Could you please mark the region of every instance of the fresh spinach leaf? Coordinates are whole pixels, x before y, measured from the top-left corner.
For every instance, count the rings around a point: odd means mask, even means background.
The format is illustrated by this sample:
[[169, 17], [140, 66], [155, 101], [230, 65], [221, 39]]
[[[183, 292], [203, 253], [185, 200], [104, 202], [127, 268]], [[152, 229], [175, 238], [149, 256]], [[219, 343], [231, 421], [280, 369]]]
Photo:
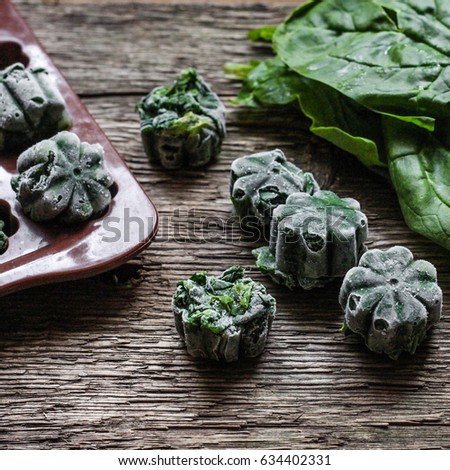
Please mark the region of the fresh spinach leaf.
[[302, 86], [303, 78], [288, 68], [278, 59], [271, 59], [264, 61], [252, 61], [247, 64], [225, 64], [225, 71], [234, 75], [244, 81], [244, 85], [237, 99], [231, 102], [237, 104], [253, 107], [264, 105], [270, 106], [275, 105], [286, 105], [296, 101], [301, 90]]
[[356, 156], [366, 165], [370, 167], [386, 167], [381, 125], [382, 118], [379, 114], [373, 113], [324, 84], [310, 80], [295, 73], [279, 60], [275, 58], [259, 62], [254, 60], [248, 64], [240, 66], [233, 64], [226, 65], [226, 71], [234, 73], [245, 82], [235, 103], [248, 106], [270, 105], [286, 105], [293, 102], [297, 102], [304, 114], [310, 118], [312, 122], [310, 130], [317, 135]]
[[248, 38], [253, 41], [265, 41], [270, 42], [272, 39], [274, 34], [277, 27], [278, 26], [272, 25], [268, 25], [270, 26], [265, 26], [260, 28], [256, 28], [248, 32]]
[[[327, 85], [360, 104], [373, 110], [403, 116], [448, 117], [450, 112], [450, 27], [445, 23], [449, 7], [438, 1], [433, 11], [424, 16], [420, 13], [417, 0], [407, 0], [403, 2], [367, 0], [325, 0], [316, 1], [296, 9], [287, 20], [278, 27], [273, 37], [273, 44], [279, 58], [291, 69], [303, 76]], [[393, 19], [392, 11], [396, 13], [397, 25]], [[422, 125], [420, 118], [415, 124]]]
[[[253, 61], [244, 66], [233, 66], [227, 69], [243, 80], [244, 85], [236, 103], [249, 106], [298, 104], [304, 114], [312, 120], [311, 131], [357, 157], [372, 170], [382, 173], [388, 167], [406, 222], [415, 231], [450, 249], [450, 140], [446, 136], [450, 121], [450, 2], [446, 0], [312, 0], [296, 9], [273, 33], [272, 42], [276, 57], [262, 62]], [[251, 34], [253, 39], [262, 39], [264, 27]]]
[[405, 220], [411, 229], [431, 239], [450, 250], [450, 146], [439, 129], [432, 134], [424, 130], [418, 129], [412, 125], [392, 118], [385, 118], [384, 125], [384, 130], [388, 156], [389, 173], [400, 203]]

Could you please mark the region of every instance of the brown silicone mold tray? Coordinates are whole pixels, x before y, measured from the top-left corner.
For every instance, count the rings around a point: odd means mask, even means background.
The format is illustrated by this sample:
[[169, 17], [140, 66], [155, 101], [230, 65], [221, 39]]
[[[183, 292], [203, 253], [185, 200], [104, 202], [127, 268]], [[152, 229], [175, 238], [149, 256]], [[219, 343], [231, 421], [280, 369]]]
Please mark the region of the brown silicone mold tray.
[[6, 224], [4, 231], [10, 236], [8, 250], [0, 256], [0, 296], [33, 286], [88, 277], [114, 268], [133, 257], [151, 243], [157, 231], [157, 212], [154, 206], [112, 145], [43, 49], [29, 27], [8, 0], [0, 0], [0, 69], [17, 62], [32, 67], [44, 66], [54, 78], [65, 100], [73, 121], [71, 131], [76, 133], [82, 141], [101, 144], [105, 151], [105, 163], [115, 182], [112, 202], [106, 214], [79, 227], [65, 228], [55, 224], [36, 224], [23, 214], [10, 185], [11, 176], [15, 173], [17, 154], [0, 153], [0, 215]]

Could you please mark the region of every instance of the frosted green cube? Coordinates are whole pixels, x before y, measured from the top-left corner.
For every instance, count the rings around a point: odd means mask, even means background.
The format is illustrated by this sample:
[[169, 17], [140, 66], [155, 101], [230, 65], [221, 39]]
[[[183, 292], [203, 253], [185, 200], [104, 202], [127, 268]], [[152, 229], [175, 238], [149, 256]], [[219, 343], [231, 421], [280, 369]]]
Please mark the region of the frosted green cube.
[[361, 212], [359, 202], [350, 198], [341, 198], [329, 191], [319, 191], [312, 195], [301, 193], [296, 193], [288, 197], [286, 204], [278, 206], [274, 211], [271, 224], [270, 245], [252, 251], [257, 260], [256, 264], [264, 272], [268, 274], [277, 282], [292, 288], [299, 286], [306, 289], [322, 286], [336, 278], [343, 277], [350, 268], [356, 266], [361, 255], [366, 249], [364, 244], [367, 238], [368, 230], [367, 217]]
[[17, 168], [19, 175], [12, 178], [11, 185], [15, 192], [25, 214], [37, 222], [56, 220], [68, 225], [72, 225], [84, 222], [101, 214], [108, 206], [111, 200], [111, 193], [109, 189], [113, 183], [113, 179], [104, 166], [104, 150], [100, 144], [94, 144], [82, 143], [76, 134], [64, 131], [50, 139], [42, 141], [27, 150], [20, 155], [17, 162]]
[[318, 185], [311, 173], [304, 172], [292, 163], [288, 162], [283, 152], [279, 149], [258, 153], [242, 157], [232, 162], [231, 173], [230, 195], [237, 215], [244, 226], [255, 224], [259, 227], [269, 226], [273, 211], [279, 204], [284, 204], [289, 196], [294, 193], [301, 192], [313, 194], [319, 190]]
[[256, 357], [262, 353], [276, 310], [276, 303], [274, 298], [266, 292], [265, 287], [260, 283], [252, 281], [249, 277], [245, 277], [243, 267], [233, 266], [217, 277], [213, 276], [208, 276], [206, 272], [199, 272], [187, 279], [178, 283], [178, 287], [173, 297], [172, 304], [177, 330], [184, 342], [190, 355], [225, 362], [232, 362], [244, 357]]
[[376, 353], [384, 353], [396, 360], [402, 352], [414, 354], [418, 345], [423, 341], [428, 330], [439, 321], [442, 309], [442, 292], [437, 283], [437, 272], [432, 264], [424, 260], [415, 260], [411, 251], [404, 247], [396, 246], [387, 250], [374, 249], [366, 252], [361, 258], [358, 265], [346, 274], [340, 291], [339, 302], [345, 313], [344, 331], [351, 331], [363, 337], [368, 348]]
[[217, 96], [194, 68], [189, 68], [182, 71], [171, 87], [158, 87], [154, 89], [136, 105], [141, 119], [141, 135], [145, 151], [151, 161], [158, 162], [167, 169], [176, 169], [187, 166], [196, 167], [204, 166], [214, 160], [219, 155], [226, 130], [225, 119], [225, 107]]
[[22, 64], [18, 63], [0, 71], [0, 150], [21, 149], [45, 138], [53, 136], [59, 131], [70, 127], [71, 121], [67, 111], [65, 102], [56, 85], [44, 68], [26, 69]]

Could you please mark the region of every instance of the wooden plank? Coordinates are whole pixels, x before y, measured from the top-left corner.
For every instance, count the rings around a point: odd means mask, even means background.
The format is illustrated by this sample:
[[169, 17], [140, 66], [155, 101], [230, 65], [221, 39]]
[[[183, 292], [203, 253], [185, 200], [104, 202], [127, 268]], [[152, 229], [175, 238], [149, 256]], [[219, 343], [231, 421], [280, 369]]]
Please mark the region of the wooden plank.
[[[313, 172], [325, 188], [359, 199], [370, 220], [370, 247], [386, 247], [402, 243], [436, 264], [445, 296], [450, 292], [450, 271], [447, 252], [409, 231], [402, 219], [395, 196], [388, 183], [365, 169], [354, 160], [309, 134], [307, 121], [294, 114], [277, 117], [275, 113], [245, 111], [228, 106], [228, 134], [220, 160], [206, 170], [171, 173], [148, 163], [142, 151], [134, 105], [140, 95], [156, 85], [169, 82], [180, 67], [196, 64], [225, 100], [236, 94], [239, 85], [221, 73], [224, 61], [242, 61], [267, 55], [267, 49], [244, 41], [248, 28], [281, 20], [290, 8], [251, 6], [133, 6], [63, 5], [53, 8], [20, 1], [20, 9], [145, 188], [161, 212], [161, 229], [156, 241], [140, 258], [123, 270], [92, 279], [35, 289], [0, 299], [0, 448], [249, 448], [441, 448], [450, 446], [448, 369], [450, 364], [449, 307], [445, 306], [445, 316], [416, 355], [394, 362], [368, 352], [356, 337], [344, 338], [338, 331], [342, 318], [336, 299], [340, 282], [316, 291], [291, 293], [273, 283], [256, 270], [250, 251], [258, 242], [243, 238], [230, 219], [232, 212], [228, 196], [228, 172], [231, 161], [242, 154], [280, 146], [292, 161]], [[246, 267], [254, 278], [264, 282], [278, 301], [278, 314], [265, 353], [258, 359], [227, 366], [196, 361], [187, 356], [175, 332], [169, 300], [178, 280], [201, 268], [216, 273], [236, 262]], [[194, 231], [192, 217], [200, 220]]]

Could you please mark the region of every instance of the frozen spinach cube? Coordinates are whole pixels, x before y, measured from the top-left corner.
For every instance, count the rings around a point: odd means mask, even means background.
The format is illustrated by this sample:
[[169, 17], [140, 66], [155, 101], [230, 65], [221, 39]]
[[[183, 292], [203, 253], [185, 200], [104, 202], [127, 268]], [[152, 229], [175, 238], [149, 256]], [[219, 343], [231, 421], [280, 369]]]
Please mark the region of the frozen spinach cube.
[[304, 172], [293, 164], [288, 162], [283, 152], [278, 149], [259, 153], [242, 157], [232, 162], [231, 173], [230, 195], [237, 215], [244, 226], [255, 223], [259, 227], [264, 227], [270, 224], [273, 211], [279, 204], [285, 204], [289, 195], [302, 191], [312, 195], [320, 189], [311, 173]]
[[71, 121], [67, 111], [65, 102], [56, 85], [44, 68], [26, 69], [22, 64], [18, 63], [0, 71], [0, 150], [23, 148], [42, 139], [55, 135], [59, 131], [70, 127]]
[[162, 166], [168, 169], [177, 169], [185, 166], [198, 167], [203, 166], [214, 160], [220, 153], [222, 142], [225, 135], [225, 108], [220, 100], [194, 68], [188, 68], [181, 72], [172, 86], [168, 87], [161, 86], [154, 89], [136, 105], [140, 116], [141, 126], [141, 135], [145, 151], [151, 161], [160, 162]]
[[111, 193], [109, 189], [113, 183], [113, 179], [104, 166], [104, 150], [100, 144], [91, 144], [83, 142], [73, 133], [63, 131], [50, 139], [42, 141], [27, 150], [20, 155], [17, 162], [17, 168], [19, 175], [12, 178], [11, 185], [25, 214], [37, 222], [56, 220], [68, 225], [72, 225], [84, 222], [101, 214], [108, 206], [111, 200]]
[[274, 210], [270, 230], [270, 245], [252, 251], [257, 260], [256, 264], [262, 271], [268, 274], [277, 282], [292, 288], [299, 286], [306, 289], [322, 286], [333, 279], [344, 276], [349, 269], [356, 266], [361, 255], [365, 250], [364, 242], [367, 238], [367, 217], [361, 212], [359, 202], [350, 198], [340, 198], [331, 191], [319, 191], [312, 195], [305, 193], [295, 193], [288, 197], [285, 204], [279, 206]]
[[5, 225], [3, 221], [0, 218], [0, 255], [3, 254], [6, 250], [8, 246], [8, 238], [6, 234], [3, 231]]
[[239, 266], [233, 266], [225, 271], [219, 276], [210, 276], [205, 272], [198, 272], [186, 280], [179, 282], [178, 287], [173, 297], [172, 304], [177, 331], [186, 344], [187, 350], [190, 355], [219, 361], [232, 362], [244, 357], [256, 357], [262, 353], [276, 310], [276, 303], [274, 298], [267, 293], [263, 285], [245, 276], [243, 268]]
[[393, 359], [397, 359], [403, 351], [412, 354], [425, 337], [428, 330], [439, 321], [442, 309], [442, 292], [437, 283], [437, 275], [435, 267], [425, 260], [415, 260], [411, 251], [404, 247], [396, 246], [387, 250], [374, 249], [366, 252], [361, 258], [357, 267], [352, 268], [345, 276], [340, 292], [339, 299], [340, 304], [345, 313], [343, 332], [351, 331], [363, 337], [368, 348], [376, 353], [385, 353]]

